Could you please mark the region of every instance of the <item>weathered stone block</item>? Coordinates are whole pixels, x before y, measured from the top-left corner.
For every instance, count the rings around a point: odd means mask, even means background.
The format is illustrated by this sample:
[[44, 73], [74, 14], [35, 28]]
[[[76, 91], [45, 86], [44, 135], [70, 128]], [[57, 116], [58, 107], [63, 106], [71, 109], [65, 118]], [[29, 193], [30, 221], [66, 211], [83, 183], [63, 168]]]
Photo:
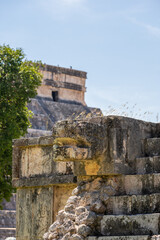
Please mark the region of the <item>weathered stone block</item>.
[[89, 237], [86, 239], [91, 240], [158, 240], [160, 239], [160, 235], [151, 236], [149, 235], [141, 235], [135, 236], [131, 235], [133, 236], [111, 236], [95, 237]]
[[69, 146], [65, 146], [61, 147], [61, 146], [54, 145], [53, 148], [53, 153], [54, 153], [53, 157], [55, 161], [73, 161], [77, 160], [76, 161], [80, 160], [91, 159], [91, 152], [90, 148], [84, 148]]
[[0, 237], [1, 240], [6, 240], [7, 237], [15, 237], [16, 233], [16, 229], [14, 228], [0, 228], [0, 235], [1, 239]]
[[54, 201], [53, 205], [54, 203], [53, 210], [54, 208], [53, 215], [55, 221], [56, 216], [59, 211], [63, 209], [69, 197], [70, 197], [73, 190], [75, 186], [69, 186], [65, 185], [63, 186], [55, 186], [54, 189]]
[[131, 215], [121, 215], [117, 216], [111, 215], [104, 215], [101, 221], [101, 232], [103, 235], [110, 236], [123, 236], [125, 232], [125, 235], [152, 235], [159, 234], [160, 231], [159, 226], [159, 222], [160, 214], [158, 213], [153, 213], [155, 214], [151, 214]]
[[139, 195], [135, 195], [127, 196], [129, 195], [119, 196], [115, 196], [109, 197], [105, 204], [107, 209], [106, 208], [106, 213], [110, 215], [111, 214], [117, 215], [126, 214], [135, 214], [152, 213], [156, 213], [160, 212], [160, 194], [156, 193], [155, 194]]
[[160, 138], [147, 138], [149, 139], [145, 139], [144, 142], [144, 151], [147, 157], [148, 156], [156, 156], [160, 155]]
[[16, 226], [16, 211], [14, 210], [0, 210], [0, 228], [6, 227], [7, 228], [15, 228]]
[[17, 233], [17, 240], [21, 240], [28, 239], [26, 240], [37, 239], [42, 239], [43, 235], [51, 224], [53, 220], [53, 187], [44, 187], [40, 188], [36, 188], [32, 189], [33, 188], [23, 189], [18, 189], [17, 194], [17, 217], [16, 215], [17, 221], [16, 231]]
[[52, 170], [52, 161], [49, 159], [52, 159], [52, 150], [51, 152], [52, 147], [50, 146], [46, 146], [48, 147], [31, 147], [23, 149], [22, 148], [21, 166], [21, 176], [23, 177], [27, 177], [37, 175], [51, 174]]
[[153, 156], [155, 157], [150, 157], [136, 158], [136, 173], [138, 174], [153, 173], [159, 173], [160, 171], [160, 157], [158, 156]]

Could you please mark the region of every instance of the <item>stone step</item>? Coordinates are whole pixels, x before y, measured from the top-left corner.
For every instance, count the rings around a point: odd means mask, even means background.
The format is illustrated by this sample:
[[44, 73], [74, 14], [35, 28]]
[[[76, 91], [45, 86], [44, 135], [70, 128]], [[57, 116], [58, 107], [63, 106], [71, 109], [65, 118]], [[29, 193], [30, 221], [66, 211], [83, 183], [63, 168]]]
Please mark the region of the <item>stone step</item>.
[[4, 199], [2, 203], [3, 210], [16, 210], [16, 193], [13, 193], [11, 199], [10, 197], [10, 201], [8, 202]]
[[146, 174], [128, 175], [124, 175], [108, 176], [106, 179], [106, 185], [108, 185], [112, 187], [115, 191], [114, 195], [139, 195], [143, 194], [160, 193], [160, 173], [155, 173], [153, 174]]
[[157, 156], [160, 155], [160, 138], [147, 138], [149, 139], [144, 139], [143, 143], [144, 145], [144, 154], [147, 156], [151, 156], [149, 157], [153, 156]]
[[0, 228], [0, 240], [4, 240], [8, 237], [15, 237], [16, 235], [16, 228]]
[[160, 156], [154, 156], [152, 157], [148, 157], [136, 158], [136, 173], [138, 174], [155, 173], [159, 173], [160, 171]]
[[124, 214], [138, 214], [155, 213], [159, 213], [160, 211], [160, 193], [154, 193], [156, 194], [140, 195], [136, 195], [126, 196], [128, 195], [120, 196], [114, 196], [109, 198], [105, 205], [106, 205], [106, 212], [108, 215], [113, 214], [117, 215]]
[[147, 214], [127, 215], [105, 215], [103, 216], [100, 224], [101, 230], [102, 235], [111, 236], [115, 236], [134, 235], [156, 235], [160, 233], [160, 213], [155, 213], [151, 214]]
[[0, 210], [0, 228], [6, 227], [9, 228], [15, 228], [16, 226], [16, 211], [14, 210]]
[[87, 238], [87, 240], [160, 240], [160, 235], [155, 235], [151, 236], [147, 235], [138, 235], [136, 236], [108, 236], [96, 237], [92, 236]]

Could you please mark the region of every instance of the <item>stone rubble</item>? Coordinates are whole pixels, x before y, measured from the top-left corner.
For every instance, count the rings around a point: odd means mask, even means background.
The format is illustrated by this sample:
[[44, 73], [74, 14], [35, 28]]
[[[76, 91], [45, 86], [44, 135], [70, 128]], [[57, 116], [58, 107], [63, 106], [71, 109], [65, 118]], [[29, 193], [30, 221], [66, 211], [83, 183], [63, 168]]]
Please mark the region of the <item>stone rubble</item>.
[[97, 178], [87, 181], [80, 182], [78, 186], [72, 191], [72, 196], [68, 200], [63, 210], [59, 211], [55, 221], [49, 228], [48, 232], [44, 234], [43, 239], [46, 240], [81, 240], [89, 236], [96, 234], [99, 230], [98, 223], [101, 216], [105, 214], [106, 208], [105, 204], [106, 204], [108, 199], [110, 195], [114, 195], [114, 188], [111, 186], [106, 186], [104, 178], [97, 177]]

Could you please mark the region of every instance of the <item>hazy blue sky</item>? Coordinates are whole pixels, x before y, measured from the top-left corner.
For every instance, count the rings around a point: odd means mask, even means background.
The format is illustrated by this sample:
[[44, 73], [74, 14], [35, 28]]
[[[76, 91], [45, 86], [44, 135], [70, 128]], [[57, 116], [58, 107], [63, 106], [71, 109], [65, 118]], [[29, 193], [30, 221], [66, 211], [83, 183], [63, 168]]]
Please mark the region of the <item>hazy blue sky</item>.
[[14, 48], [22, 48], [26, 54], [28, 59], [35, 60], [40, 60], [44, 63], [66, 67], [72, 66], [75, 69], [88, 71], [86, 102], [89, 106], [101, 107], [101, 109], [107, 110], [109, 105], [115, 109], [126, 110], [122, 105], [128, 102], [129, 111], [143, 115], [147, 111], [152, 113], [148, 119], [155, 121], [158, 112], [160, 121], [160, 0], [0, 0], [0, 44], [8, 44]]

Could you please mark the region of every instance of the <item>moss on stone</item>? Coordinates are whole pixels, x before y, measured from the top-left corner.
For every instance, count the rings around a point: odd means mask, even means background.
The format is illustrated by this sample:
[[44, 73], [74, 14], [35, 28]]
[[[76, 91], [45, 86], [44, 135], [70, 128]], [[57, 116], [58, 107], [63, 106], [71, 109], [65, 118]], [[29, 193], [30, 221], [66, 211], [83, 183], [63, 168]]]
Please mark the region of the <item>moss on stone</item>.
[[60, 146], [66, 146], [64, 145], [72, 146], [85, 147], [89, 147], [92, 145], [89, 143], [84, 139], [80, 137], [77, 137], [77, 139], [66, 137], [62, 138], [57, 138], [54, 140], [54, 144]]

